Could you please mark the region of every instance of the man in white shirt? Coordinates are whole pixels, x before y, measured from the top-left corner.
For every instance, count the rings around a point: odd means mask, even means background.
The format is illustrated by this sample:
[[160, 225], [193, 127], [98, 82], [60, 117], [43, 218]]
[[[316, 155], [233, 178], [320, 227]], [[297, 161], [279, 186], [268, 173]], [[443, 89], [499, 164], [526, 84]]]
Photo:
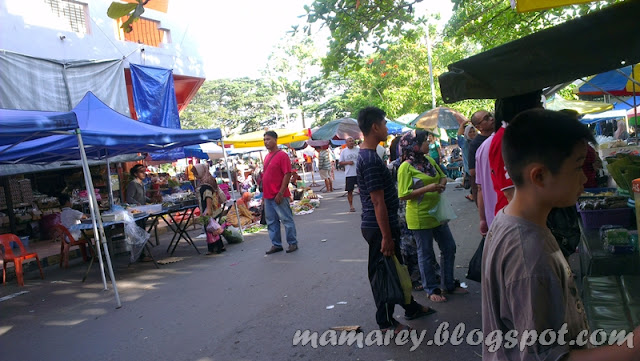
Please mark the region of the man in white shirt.
[[348, 192], [347, 195], [351, 213], [356, 211], [353, 205], [353, 192], [354, 188], [357, 183], [356, 163], [358, 158], [359, 148], [355, 146], [355, 140], [351, 137], [347, 137], [346, 142], [347, 148], [343, 149], [340, 155], [339, 164], [345, 167], [345, 190]]

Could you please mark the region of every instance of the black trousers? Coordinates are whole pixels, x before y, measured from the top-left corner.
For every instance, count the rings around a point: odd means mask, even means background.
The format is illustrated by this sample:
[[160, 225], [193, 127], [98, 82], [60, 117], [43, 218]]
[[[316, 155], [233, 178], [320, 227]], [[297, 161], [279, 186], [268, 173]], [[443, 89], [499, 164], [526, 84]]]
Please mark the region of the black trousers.
[[[382, 235], [380, 230], [376, 228], [362, 228], [361, 231], [364, 238], [369, 245], [368, 272], [368, 276], [371, 284], [375, 271], [375, 266], [383, 256], [381, 249]], [[390, 328], [398, 324], [393, 315], [395, 304], [384, 303], [374, 299], [377, 308], [376, 315], [376, 321], [380, 329]], [[394, 241], [395, 254], [399, 261], [402, 262], [400, 247], [400, 230], [392, 228], [392, 237]], [[413, 315], [421, 309], [421, 305], [416, 302], [412, 297], [411, 302], [406, 305], [399, 305], [405, 309], [405, 315]], [[378, 292], [373, 292], [375, 296]]]

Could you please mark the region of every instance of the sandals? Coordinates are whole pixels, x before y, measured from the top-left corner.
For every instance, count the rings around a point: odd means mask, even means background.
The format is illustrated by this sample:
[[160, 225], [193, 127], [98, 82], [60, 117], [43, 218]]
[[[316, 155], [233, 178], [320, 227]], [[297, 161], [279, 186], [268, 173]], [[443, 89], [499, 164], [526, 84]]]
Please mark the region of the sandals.
[[405, 330], [410, 332], [414, 329], [410, 327], [410, 326], [398, 323], [397, 325], [388, 328], [380, 329], [380, 331], [384, 334], [385, 334], [389, 331], [393, 330], [394, 336], [397, 336], [400, 332], [405, 331]]
[[429, 299], [433, 302], [439, 303], [444, 302], [448, 301], [447, 300], [444, 296], [442, 291], [438, 288], [437, 288], [435, 289], [434, 289], [433, 293], [428, 295]]
[[413, 290], [416, 291], [423, 291], [424, 289], [425, 288], [421, 285], [420, 284], [413, 286]]
[[430, 315], [436, 313], [437, 311], [430, 307], [426, 307], [422, 306], [420, 307], [422, 308], [415, 313], [411, 315], [405, 315], [404, 319], [409, 320], [413, 320], [421, 317]]
[[353, 207], [351, 207], [349, 212], [356, 212], [356, 209]]
[[469, 194], [465, 196], [465, 198], [472, 202], [474, 201], [474, 200], [471, 194]]

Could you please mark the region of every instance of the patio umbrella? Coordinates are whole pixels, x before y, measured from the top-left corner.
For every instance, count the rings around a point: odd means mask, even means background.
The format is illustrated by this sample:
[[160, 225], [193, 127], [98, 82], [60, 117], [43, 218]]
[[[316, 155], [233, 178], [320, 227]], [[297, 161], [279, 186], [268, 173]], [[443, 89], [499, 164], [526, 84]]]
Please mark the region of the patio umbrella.
[[453, 109], [446, 107], [437, 107], [421, 114], [412, 121], [408, 125], [412, 127], [426, 129], [433, 129], [437, 128], [450, 129], [456, 129], [467, 120], [462, 114]]
[[417, 117], [420, 115], [416, 113], [408, 113], [396, 118], [395, 121], [396, 122], [406, 125], [410, 123], [412, 121]]
[[404, 124], [397, 121], [394, 121], [387, 118], [387, 122], [388, 134], [391, 135], [397, 135], [402, 133], [410, 129], [409, 127], [408, 127]]
[[360, 130], [356, 120], [352, 118], [340, 118], [342, 119], [333, 120], [325, 124], [314, 131], [312, 131], [312, 139], [317, 140], [345, 139], [350, 136], [355, 139], [359, 139], [363, 138], [362, 132]]

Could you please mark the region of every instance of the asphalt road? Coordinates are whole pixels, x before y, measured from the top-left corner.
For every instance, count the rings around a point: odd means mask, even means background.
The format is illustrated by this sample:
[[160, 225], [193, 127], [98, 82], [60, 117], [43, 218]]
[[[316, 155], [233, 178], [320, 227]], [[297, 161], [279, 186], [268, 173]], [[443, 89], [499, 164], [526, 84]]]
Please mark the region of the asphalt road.
[[[349, 213], [343, 190], [324, 195], [321, 206], [313, 214], [295, 217], [300, 249], [291, 255], [283, 252], [268, 256], [263, 253], [271, 246], [266, 231], [247, 236], [242, 244], [229, 245], [226, 253], [216, 256], [197, 255], [191, 247], [182, 242], [173, 256], [184, 257], [181, 261], [156, 268], [150, 263], [140, 263], [127, 267], [127, 257], [117, 258], [115, 271], [123, 306], [116, 310], [112, 290], [104, 292], [96, 266], [86, 284], [79, 281], [86, 266], [78, 262], [65, 271], [53, 266], [45, 270], [45, 280], [39, 280], [37, 273], [26, 274], [26, 286], [19, 288], [13, 283], [0, 288], [0, 298], [24, 291], [28, 292], [0, 302], [0, 353], [5, 360], [412, 360], [480, 360], [481, 347], [465, 344], [427, 345], [439, 325], [448, 321], [450, 333], [458, 323], [465, 323], [464, 340], [471, 329], [481, 327], [479, 284], [468, 280], [469, 295], [452, 295], [448, 302], [436, 304], [428, 301], [425, 292], [413, 292], [419, 303], [435, 307], [437, 314], [407, 322], [419, 332], [426, 330], [425, 339], [413, 350], [411, 340], [404, 345], [334, 345], [292, 345], [297, 330], [324, 333], [334, 326], [359, 325], [366, 335], [376, 328], [374, 303], [367, 277], [367, 246], [359, 231], [360, 211], [359, 196], [354, 197], [357, 213]], [[466, 267], [480, 239], [477, 229], [477, 209], [464, 196], [466, 192], [449, 185], [446, 193], [460, 217], [450, 223], [457, 247], [455, 276], [464, 281]], [[167, 240], [153, 253], [162, 258]], [[336, 187], [343, 187], [343, 173], [338, 171]], [[205, 241], [199, 238], [196, 243], [204, 253]], [[396, 307], [396, 318], [402, 320], [403, 309]]]

